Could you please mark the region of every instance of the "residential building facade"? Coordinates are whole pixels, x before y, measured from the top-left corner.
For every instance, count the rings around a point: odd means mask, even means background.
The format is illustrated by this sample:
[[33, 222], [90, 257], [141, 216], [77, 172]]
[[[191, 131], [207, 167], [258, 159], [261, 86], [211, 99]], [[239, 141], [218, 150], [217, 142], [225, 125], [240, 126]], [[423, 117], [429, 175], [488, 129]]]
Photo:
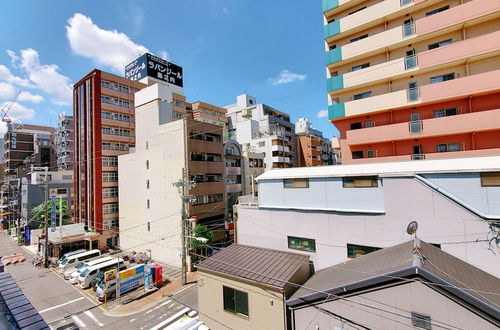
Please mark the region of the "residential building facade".
[[443, 251], [496, 276], [500, 275], [498, 265], [500, 256], [491, 252], [490, 240], [499, 234], [497, 222], [500, 218], [500, 156], [491, 156], [460, 159], [430, 160], [318, 167], [314, 168], [294, 168], [266, 172], [258, 178], [259, 194], [257, 205], [246, 205], [242, 199], [237, 207], [236, 243], [286, 251], [299, 251], [310, 256], [316, 271], [379, 249], [407, 241], [406, 227], [412, 221], [419, 222], [418, 236], [430, 243], [439, 245]]
[[240, 144], [234, 140], [229, 140], [224, 143], [224, 163], [225, 167], [224, 176], [226, 199], [227, 218], [228, 220], [233, 218], [233, 205], [237, 204], [238, 199], [243, 193], [243, 178], [245, 175], [243, 163], [244, 161], [242, 154], [242, 149]]
[[244, 195], [258, 196], [258, 186], [255, 179], [260, 175], [265, 172], [265, 155], [262, 153], [253, 152], [247, 149], [243, 151], [243, 166], [244, 170], [243, 173], [244, 191]]
[[294, 131], [294, 126], [290, 121], [289, 115], [264, 104], [257, 104], [255, 98], [247, 94], [242, 94], [237, 97], [237, 103], [231, 105], [225, 106], [229, 118], [228, 127], [230, 133], [236, 133], [235, 139], [242, 145], [244, 149], [248, 149], [254, 152], [261, 152], [265, 154], [265, 169], [293, 167], [298, 165], [296, 146], [296, 139]]
[[[182, 89], [161, 83], [156, 83], [136, 93], [135, 97], [136, 111], [136, 148], [129, 154], [120, 156], [118, 164], [119, 172], [120, 232], [120, 245], [122, 249], [151, 250], [153, 259], [177, 267], [181, 267], [180, 252], [182, 248], [182, 201], [185, 201], [186, 214], [193, 220], [193, 224], [204, 224], [215, 233], [214, 240], [224, 239], [226, 207], [225, 197], [225, 171], [223, 149], [223, 127], [187, 118], [176, 120], [172, 115], [173, 97], [182, 93]], [[183, 197], [183, 189], [181, 183], [187, 184], [187, 196]]]
[[59, 114], [58, 121], [58, 126], [56, 130], [56, 142], [57, 164], [57, 168], [60, 170], [73, 170], [73, 154], [74, 144], [73, 137], [74, 133], [73, 128], [73, 116], [67, 116], [64, 112]]
[[498, 20], [500, 5], [497, 1], [472, 0], [468, 1], [452, 0], [430, 1], [415, 0], [339, 1], [324, 0], [323, 5], [329, 113], [329, 119], [340, 131], [343, 164], [466, 157], [470, 156], [495, 155], [500, 153], [500, 70], [500, 27]]
[[306, 118], [302, 117], [295, 124], [295, 132], [297, 136], [298, 165], [307, 167], [311, 166], [330, 165], [334, 165], [336, 158], [334, 157], [334, 153], [331, 142], [328, 139], [324, 138], [322, 133], [312, 127], [312, 123]]
[[134, 93], [147, 85], [95, 69], [74, 85], [74, 102], [73, 106], [74, 138], [73, 168], [74, 174], [74, 222], [84, 222], [88, 229], [102, 234], [112, 241], [110, 245], [116, 245], [116, 234], [118, 227], [118, 156], [128, 153], [130, 148], [135, 147], [135, 126]]

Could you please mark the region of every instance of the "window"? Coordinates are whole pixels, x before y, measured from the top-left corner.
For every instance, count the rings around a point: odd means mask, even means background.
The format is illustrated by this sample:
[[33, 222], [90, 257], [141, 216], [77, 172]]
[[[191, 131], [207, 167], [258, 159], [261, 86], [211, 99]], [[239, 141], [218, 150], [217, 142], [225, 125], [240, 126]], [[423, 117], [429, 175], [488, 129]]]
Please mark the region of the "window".
[[262, 142], [259, 142], [258, 146], [261, 147], [265, 147], [265, 141], [260, 141]]
[[351, 123], [350, 125], [350, 129], [353, 130], [360, 129], [362, 128], [362, 124], [361, 122], [357, 122], [355, 123]]
[[112, 157], [107, 156], [109, 157], [103, 157], [102, 160], [102, 166], [105, 167], [114, 167], [118, 166], [118, 157]]
[[101, 102], [115, 105], [129, 108], [130, 106], [130, 105], [129, 101], [116, 98], [114, 98], [106, 96], [101, 96]]
[[306, 251], [311, 252], [316, 252], [316, 248], [315, 241], [314, 239], [301, 238], [288, 236], [288, 248], [293, 249]]
[[500, 172], [484, 172], [480, 174], [481, 180], [481, 186], [486, 187], [490, 186], [491, 187], [493, 186], [500, 187]]
[[362, 35], [358, 37], [351, 39], [350, 42], [351, 43], [364, 39], [368, 37], [368, 34], [363, 34], [365, 35]]
[[110, 204], [104, 204], [103, 207], [103, 214], [107, 214], [118, 213], [118, 203], [112, 203]]
[[147, 199], [147, 204], [146, 202], [147, 206], [147, 209], [150, 209], [150, 201], [151, 200]]
[[353, 96], [354, 100], [357, 100], [367, 98], [372, 96], [372, 92], [370, 91], [366, 92], [358, 94], [357, 94]]
[[364, 177], [345, 177], [341, 180], [343, 180], [343, 187], [346, 188], [363, 188], [378, 187], [378, 177], [376, 176], [368, 176]]
[[459, 143], [445, 143], [443, 144], [436, 144], [436, 152], [449, 152], [460, 151], [460, 148]]
[[367, 68], [370, 66], [370, 63], [363, 63], [365, 64], [358, 65], [351, 68], [351, 71], [357, 71], [362, 69]]
[[375, 150], [368, 150], [367, 153], [367, 158], [374, 158], [376, 154]]
[[283, 181], [284, 185], [284, 188], [309, 188], [309, 179], [305, 178], [300, 178], [296, 179], [284, 179]]
[[434, 110], [433, 112], [434, 118], [444, 117], [448, 116], [452, 116], [457, 114], [457, 109], [455, 108], [446, 108], [448, 109], [444, 109]]
[[411, 316], [412, 324], [413, 326], [425, 329], [431, 329], [431, 320], [430, 316], [421, 314], [415, 312], [411, 312]]
[[102, 174], [103, 182], [117, 182], [118, 180], [118, 172], [103, 172]]
[[147, 140], [146, 142], [146, 150], [150, 149], [149, 148], [149, 144]]
[[364, 124], [365, 128], [375, 127], [373, 126], [375, 126], [374, 121], [365, 121], [365, 126]]
[[359, 245], [347, 244], [347, 254], [348, 258], [356, 258], [363, 255], [380, 250], [380, 248], [375, 247], [363, 246]]
[[146, 188], [149, 189], [150, 187], [150, 181], [148, 180], [146, 180]]
[[116, 187], [113, 187], [109, 188], [104, 188], [103, 191], [103, 198], [114, 198], [118, 197], [118, 188]]
[[147, 229], [149, 233], [150, 230], [150, 222], [147, 222]]
[[146, 160], [146, 169], [149, 169], [149, 160]]
[[439, 75], [441, 76], [431, 77], [430, 80], [431, 84], [436, 83], [442, 82], [445, 81], [452, 80], [455, 78], [454, 73], [449, 73], [451, 74]]
[[211, 195], [205, 195], [195, 196], [195, 201], [194, 201], [190, 204], [194, 206], [198, 205], [202, 205], [214, 203], [219, 203], [223, 202], [223, 194], [213, 194]]
[[430, 16], [441, 12], [449, 9], [449, 5], [442, 7], [428, 12], [424, 15], [426, 16]]
[[443, 41], [442, 41], [428, 45], [428, 49], [430, 50], [441, 47], [448, 45], [452, 43], [452, 39], [448, 39]]
[[363, 158], [363, 151], [353, 151], [352, 154], [352, 158], [355, 159], [359, 159]]
[[244, 292], [231, 288], [223, 286], [223, 294], [224, 310], [237, 314], [247, 316], [249, 315], [248, 310], [248, 294]]

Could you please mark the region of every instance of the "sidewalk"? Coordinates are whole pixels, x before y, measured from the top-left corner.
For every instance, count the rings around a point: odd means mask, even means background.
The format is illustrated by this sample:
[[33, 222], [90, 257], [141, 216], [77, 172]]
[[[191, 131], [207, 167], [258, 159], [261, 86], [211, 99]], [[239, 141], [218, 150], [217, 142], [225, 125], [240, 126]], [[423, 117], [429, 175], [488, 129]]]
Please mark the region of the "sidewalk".
[[[178, 278], [167, 284], [162, 287], [157, 291], [140, 299], [135, 300], [123, 305], [118, 306], [103, 313], [108, 316], [118, 317], [119, 316], [126, 316], [138, 313], [146, 310], [163, 300], [166, 296], [170, 296], [179, 290], [183, 288], [181, 279]], [[197, 272], [192, 272], [187, 275], [188, 285], [197, 283]], [[112, 304], [109, 302], [108, 306]]]

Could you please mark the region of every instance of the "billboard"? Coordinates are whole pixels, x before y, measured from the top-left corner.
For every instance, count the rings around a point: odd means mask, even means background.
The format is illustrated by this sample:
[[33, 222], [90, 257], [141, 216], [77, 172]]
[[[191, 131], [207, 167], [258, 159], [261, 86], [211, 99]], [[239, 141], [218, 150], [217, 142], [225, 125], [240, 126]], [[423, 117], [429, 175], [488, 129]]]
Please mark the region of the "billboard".
[[120, 272], [119, 276], [120, 278], [120, 294], [126, 292], [143, 285], [144, 265], [140, 265], [142, 266], [137, 266], [127, 270]]
[[113, 270], [106, 271], [104, 274], [104, 279], [106, 283], [110, 282], [114, 282], [116, 279], [117, 270], [115, 269], [111, 269]]
[[155, 56], [149, 53], [145, 53], [133, 61], [125, 67], [125, 78], [136, 81], [148, 76], [154, 78], [173, 84], [180, 87], [183, 87], [183, 71], [182, 67]]

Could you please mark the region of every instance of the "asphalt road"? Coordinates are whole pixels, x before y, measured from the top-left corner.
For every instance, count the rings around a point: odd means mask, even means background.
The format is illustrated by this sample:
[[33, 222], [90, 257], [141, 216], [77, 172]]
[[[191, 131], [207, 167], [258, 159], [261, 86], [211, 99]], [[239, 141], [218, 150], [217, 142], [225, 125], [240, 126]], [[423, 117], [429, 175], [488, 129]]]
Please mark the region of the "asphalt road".
[[54, 329], [96, 329], [104, 327], [108, 329], [150, 329], [160, 324], [165, 326], [175, 321], [176, 315], [181, 312], [190, 313], [195, 316], [197, 305], [197, 285], [188, 286], [172, 296], [164, 298], [148, 310], [129, 315], [116, 317], [107, 315], [104, 307], [54, 272], [46, 269], [34, 267], [31, 263], [32, 257], [26, 250], [19, 246], [8, 236], [0, 233], [0, 255], [8, 255], [21, 252], [27, 259], [25, 263], [6, 266], [6, 270], [12, 275], [28, 299], [50, 326]]

